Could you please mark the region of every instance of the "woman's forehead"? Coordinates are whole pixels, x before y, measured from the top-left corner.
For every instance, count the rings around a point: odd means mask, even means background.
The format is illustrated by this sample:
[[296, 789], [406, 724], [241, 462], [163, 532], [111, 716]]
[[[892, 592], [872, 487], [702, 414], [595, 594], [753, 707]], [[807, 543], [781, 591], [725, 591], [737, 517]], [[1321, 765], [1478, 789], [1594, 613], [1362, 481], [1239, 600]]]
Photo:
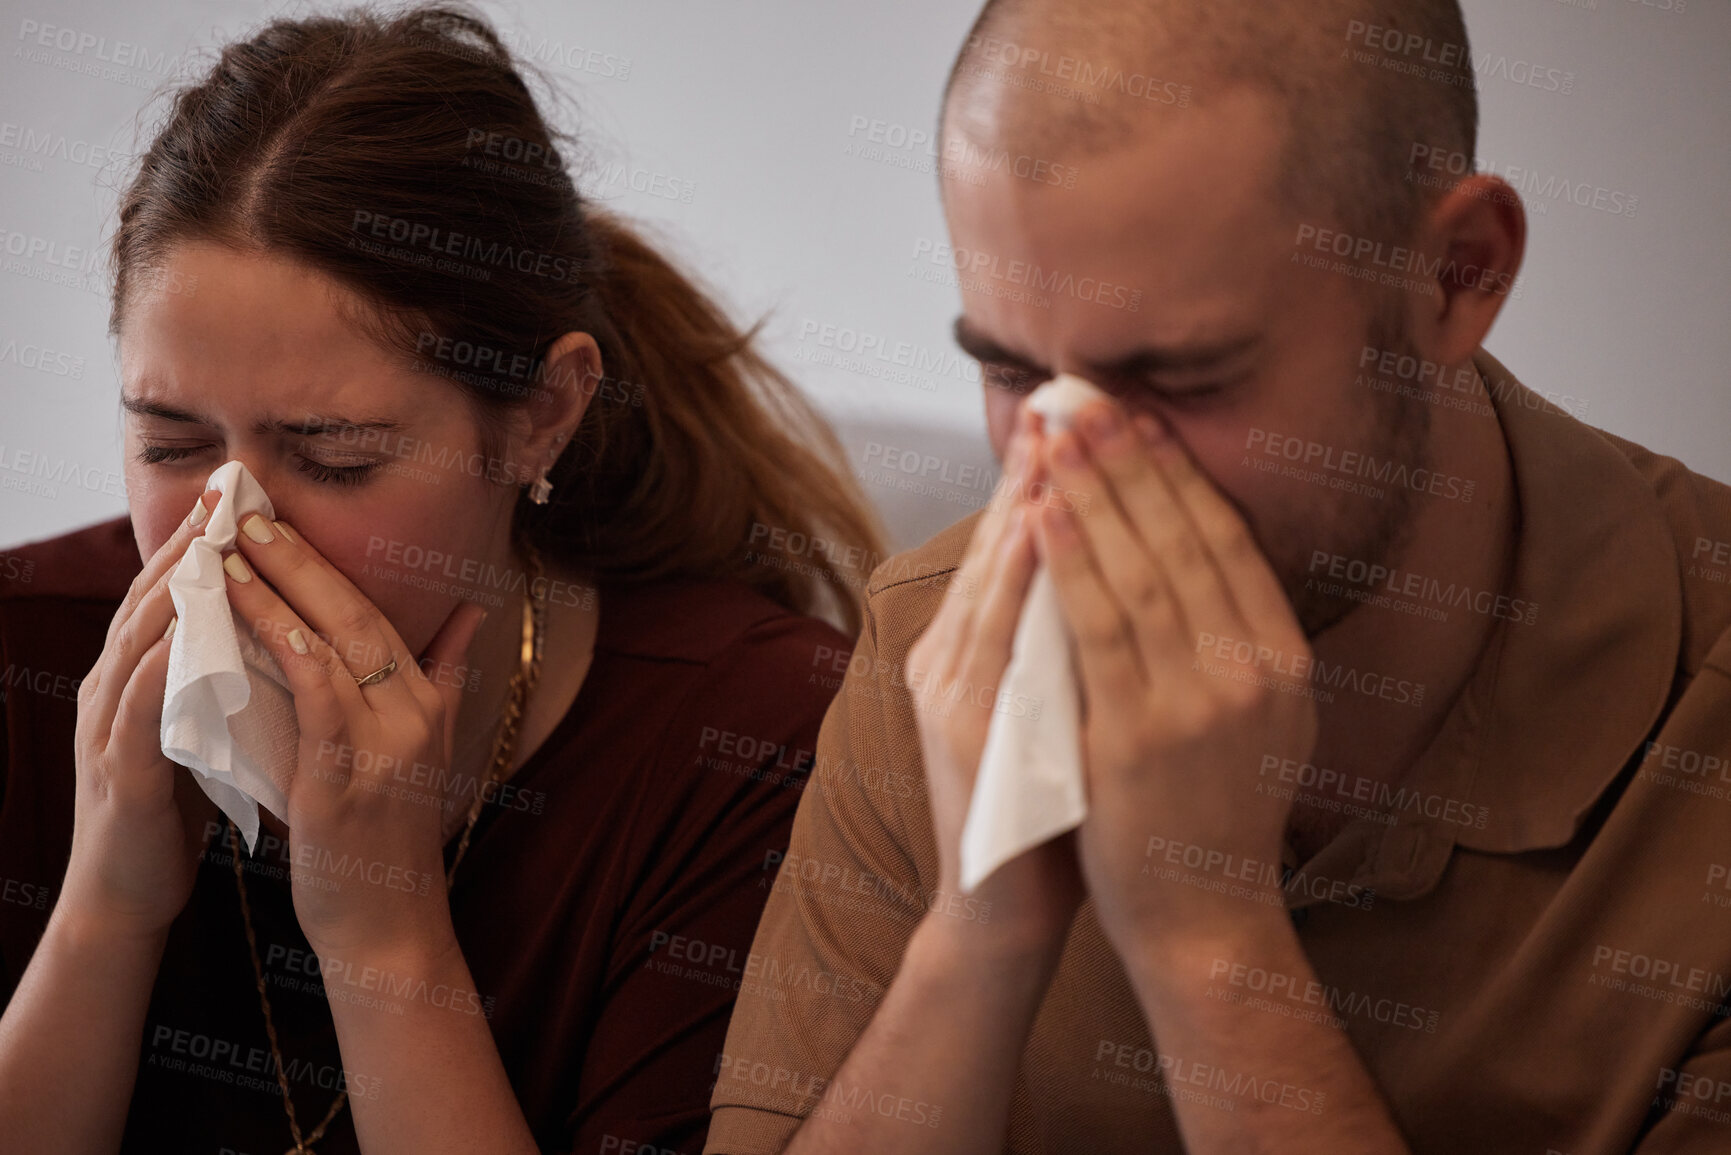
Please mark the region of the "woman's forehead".
[[358, 329], [340, 297], [342, 290], [327, 278], [290, 263], [207, 245], [179, 248], [169, 256], [191, 290], [147, 289], [129, 310], [118, 343], [125, 400], [196, 411], [199, 407], [258, 410], [251, 418], [304, 420], [307, 412], [320, 411], [355, 422], [399, 420], [404, 408], [432, 403], [435, 391], [403, 359]]

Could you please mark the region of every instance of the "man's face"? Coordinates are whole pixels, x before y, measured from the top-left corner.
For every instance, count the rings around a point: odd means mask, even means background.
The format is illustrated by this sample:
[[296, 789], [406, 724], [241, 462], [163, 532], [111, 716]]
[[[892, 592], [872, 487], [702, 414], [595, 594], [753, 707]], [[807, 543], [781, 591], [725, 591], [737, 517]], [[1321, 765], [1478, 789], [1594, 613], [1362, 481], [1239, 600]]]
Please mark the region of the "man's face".
[[[964, 300], [957, 339], [983, 363], [989, 436], [1002, 461], [1017, 412], [1033, 384], [1063, 371], [1084, 376], [1134, 411], [1150, 411], [1163, 420], [1245, 519], [1288, 593], [1307, 635], [1315, 636], [1358, 603], [1306, 589], [1318, 555], [1340, 555], [1371, 565], [1396, 561], [1415, 498], [1410, 488], [1382, 483], [1375, 494], [1338, 487], [1353, 477], [1318, 465], [1354, 452], [1421, 468], [1428, 443], [1428, 404], [1373, 390], [1359, 368], [1367, 347], [1406, 350], [1397, 315], [1378, 322], [1371, 303], [1348, 276], [1304, 263], [1295, 239], [1302, 224], [1331, 225], [1285, 206], [1275, 187], [1283, 130], [1268, 98], [1241, 88], [1199, 108], [1150, 107], [1131, 140], [1106, 153], [1080, 159], [1074, 188], [1014, 176], [1011, 168], [945, 183], [945, 205]], [[949, 125], [990, 123], [952, 111]], [[1287, 457], [1301, 446], [1312, 464]]]

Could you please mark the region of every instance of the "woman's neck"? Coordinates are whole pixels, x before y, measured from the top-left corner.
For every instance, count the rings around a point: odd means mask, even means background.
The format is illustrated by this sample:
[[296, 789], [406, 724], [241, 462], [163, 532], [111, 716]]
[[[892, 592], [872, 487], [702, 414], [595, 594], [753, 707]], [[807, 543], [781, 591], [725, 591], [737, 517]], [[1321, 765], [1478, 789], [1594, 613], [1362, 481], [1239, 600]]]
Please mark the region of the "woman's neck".
[[[503, 606], [491, 608], [471, 647], [469, 667], [479, 673], [467, 679], [460, 699], [452, 763], [447, 779], [445, 825], [447, 840], [465, 825], [478, 785], [486, 781], [500, 725], [509, 702], [511, 680], [521, 670], [523, 592], [514, 591]], [[546, 739], [574, 701], [590, 665], [598, 623], [598, 594], [593, 583], [553, 562], [544, 562], [546, 600], [540, 677], [519, 721], [511, 758], [498, 777], [506, 780]]]

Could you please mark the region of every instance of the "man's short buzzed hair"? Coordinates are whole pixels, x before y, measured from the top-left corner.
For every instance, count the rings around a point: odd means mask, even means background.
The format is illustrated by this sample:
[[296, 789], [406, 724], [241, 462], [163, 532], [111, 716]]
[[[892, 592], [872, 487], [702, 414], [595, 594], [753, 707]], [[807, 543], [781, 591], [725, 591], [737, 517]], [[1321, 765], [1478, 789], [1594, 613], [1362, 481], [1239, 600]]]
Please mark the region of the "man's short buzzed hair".
[[[944, 95], [943, 131], [955, 131], [950, 112], [958, 97], [997, 84], [994, 144], [1048, 157], [1104, 152], [1130, 138], [1144, 118], [1182, 116], [1231, 86], [1249, 85], [1271, 95], [1288, 122], [1279, 179], [1286, 202], [1300, 212], [1327, 214], [1339, 228], [1395, 244], [1412, 236], [1429, 193], [1474, 165], [1478, 112], [1472, 60], [1458, 0], [1303, 0], [1280, 6], [1240, 0], [988, 0], [954, 64]], [[1443, 157], [1440, 169], [1413, 161]], [[1185, 104], [1170, 99], [1184, 89]]]

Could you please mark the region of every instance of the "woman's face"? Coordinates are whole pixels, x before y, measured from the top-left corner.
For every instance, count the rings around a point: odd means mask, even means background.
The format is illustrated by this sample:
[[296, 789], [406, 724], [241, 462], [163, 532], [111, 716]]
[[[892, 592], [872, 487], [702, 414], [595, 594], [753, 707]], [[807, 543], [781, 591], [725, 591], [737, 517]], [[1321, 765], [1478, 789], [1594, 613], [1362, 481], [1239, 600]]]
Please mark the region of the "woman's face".
[[148, 559], [190, 512], [211, 472], [230, 459], [242, 460], [272, 500], [276, 514], [325, 556], [386, 614], [413, 652], [420, 653], [462, 595], [494, 607], [511, 596], [507, 531], [519, 484], [547, 463], [516, 460], [514, 438], [505, 460], [488, 461], [482, 454], [480, 429], [459, 387], [430, 373], [417, 373], [352, 329], [334, 303], [343, 290], [331, 280], [292, 263], [206, 244], [177, 247], [153, 286], [195, 286], [191, 293], [149, 286], [129, 302], [120, 342], [128, 499], [140, 555]]

